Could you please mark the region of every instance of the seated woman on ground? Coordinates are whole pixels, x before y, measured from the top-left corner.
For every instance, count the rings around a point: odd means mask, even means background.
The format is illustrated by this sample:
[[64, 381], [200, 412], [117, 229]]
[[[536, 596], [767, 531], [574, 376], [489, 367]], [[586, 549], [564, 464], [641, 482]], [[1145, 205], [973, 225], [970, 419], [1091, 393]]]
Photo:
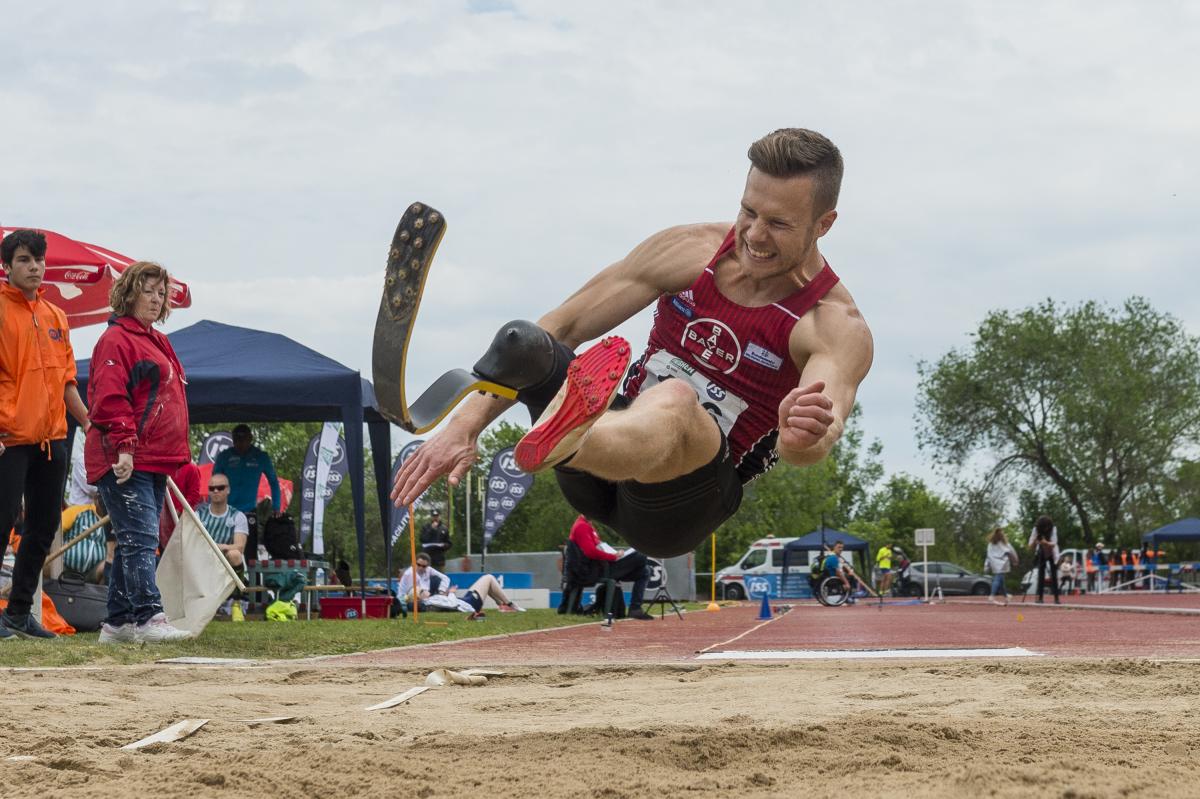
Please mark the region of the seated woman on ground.
[[[485, 617], [482, 611], [484, 599], [490, 596], [497, 604], [500, 612], [520, 612], [524, 610], [507, 597], [495, 576], [486, 574], [477, 579], [460, 597], [447, 576], [432, 567], [429, 553], [422, 551], [416, 555], [416, 595], [423, 609], [444, 610], [455, 610], [470, 613], [473, 620]], [[400, 577], [399, 593], [411, 607], [414, 589], [413, 568], [405, 568]]]

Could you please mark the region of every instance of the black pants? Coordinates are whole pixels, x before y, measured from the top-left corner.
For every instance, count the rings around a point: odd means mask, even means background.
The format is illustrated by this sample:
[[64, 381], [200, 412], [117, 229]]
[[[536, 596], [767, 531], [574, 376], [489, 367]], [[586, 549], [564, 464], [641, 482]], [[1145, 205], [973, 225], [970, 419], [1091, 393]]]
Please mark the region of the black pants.
[[639, 551], [611, 563], [609, 576], [618, 582], [633, 581], [629, 611], [633, 611], [641, 608], [643, 603], [645, 588], [648, 580], [647, 557]]
[[1038, 585], [1038, 599], [1040, 600], [1044, 598], [1045, 580], [1044, 575], [1047, 569], [1049, 570], [1052, 590], [1056, 601], [1059, 597], [1060, 592], [1058, 572], [1058, 567], [1052, 555], [1047, 555], [1043, 553], [1040, 546], [1037, 553]]
[[43, 565], [61, 521], [62, 502], [69, 460], [65, 439], [49, 442], [48, 449], [35, 445], [10, 445], [0, 457], [0, 560], [6, 551], [9, 533], [19, 513], [22, 499], [25, 505], [25, 519], [21, 542], [15, 561], [8, 611], [13, 616], [28, 615]]

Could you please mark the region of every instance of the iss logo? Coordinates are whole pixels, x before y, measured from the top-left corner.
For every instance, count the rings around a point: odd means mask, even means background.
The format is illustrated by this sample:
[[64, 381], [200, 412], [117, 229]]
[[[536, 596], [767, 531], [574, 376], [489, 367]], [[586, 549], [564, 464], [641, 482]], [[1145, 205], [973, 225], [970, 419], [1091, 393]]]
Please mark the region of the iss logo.
[[[343, 438], [339, 435], [336, 441], [333, 458], [330, 462], [331, 468], [339, 467], [345, 460], [346, 455], [344, 442]], [[310, 447], [314, 461], [319, 456], [320, 442], [320, 435], [315, 435], [310, 442]], [[415, 446], [412, 451], [415, 451]]]
[[506, 450], [498, 456], [498, 465], [501, 471], [510, 478], [519, 478], [525, 474], [516, 464], [515, 458], [512, 450]]
[[509, 485], [508, 481], [500, 477], [493, 477], [489, 483], [489, 489], [496, 493], [503, 493], [507, 491]]
[[499, 508], [499, 500], [494, 497], [487, 499], [487, 510], [495, 510]]
[[745, 581], [749, 597], [754, 598], [759, 598], [765, 594], [769, 595], [771, 590], [770, 581], [762, 578], [750, 578]]
[[505, 496], [500, 501], [501, 507], [506, 511], [510, 512], [516, 507], [516, 502], [511, 496]]
[[525, 486], [520, 483], [512, 483], [509, 488], [509, 493], [514, 497], [518, 499], [523, 498], [526, 492]]
[[211, 434], [204, 441], [202, 447], [201, 464], [215, 462], [217, 456], [223, 451], [232, 446], [232, 437], [230, 433], [225, 431], [219, 431]]
[[667, 573], [664, 564], [659, 560], [652, 558], [647, 558], [647, 567], [649, 571], [649, 575], [647, 579], [646, 588], [654, 592], [667, 584]]
[[706, 394], [715, 401], [719, 402], [725, 399], [727, 395], [727, 392], [719, 386], [711, 382], [707, 385]]
[[681, 341], [681, 346], [688, 351], [697, 362], [707, 368], [727, 374], [736, 369], [740, 362], [742, 354], [741, 345], [734, 333], [722, 322], [708, 317], [692, 321], [685, 327]]

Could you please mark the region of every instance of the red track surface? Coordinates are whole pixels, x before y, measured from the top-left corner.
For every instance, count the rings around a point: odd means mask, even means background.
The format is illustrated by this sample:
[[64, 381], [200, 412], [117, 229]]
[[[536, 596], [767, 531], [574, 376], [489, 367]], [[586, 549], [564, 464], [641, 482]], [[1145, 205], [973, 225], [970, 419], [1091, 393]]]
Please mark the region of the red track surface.
[[1034, 604], [1033, 599], [1001, 608], [975, 599], [934, 605], [888, 604], [882, 607], [865, 601], [853, 607], [828, 609], [807, 601], [765, 623], [756, 619], [760, 608], [748, 604], [711, 613], [692, 612], [681, 621], [673, 615], [653, 622], [623, 621], [603, 632], [598, 623], [517, 635], [398, 649], [337, 658], [344, 663], [426, 666], [611, 664], [622, 663], [675, 663], [693, 661], [700, 651], [950, 649], [1022, 647], [1041, 654], [1064, 657], [1200, 657], [1200, 596], [1120, 595], [1063, 598], [1072, 604], [1118, 607], [1122, 604], [1195, 610], [1194, 614], [1135, 613]]

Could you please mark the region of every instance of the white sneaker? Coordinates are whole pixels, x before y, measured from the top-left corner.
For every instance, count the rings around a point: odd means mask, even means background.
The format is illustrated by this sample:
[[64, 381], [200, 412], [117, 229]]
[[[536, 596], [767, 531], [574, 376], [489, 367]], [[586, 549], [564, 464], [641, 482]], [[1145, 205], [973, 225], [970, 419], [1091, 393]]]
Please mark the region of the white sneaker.
[[191, 637], [190, 633], [176, 628], [171, 625], [164, 613], [158, 613], [145, 623], [136, 626], [135, 631], [136, 641], [144, 643], [159, 643], [185, 640]]
[[101, 626], [98, 642], [102, 644], [125, 643], [131, 643], [137, 641], [135, 625], [132, 622], [117, 626], [113, 626], [105, 622]]

